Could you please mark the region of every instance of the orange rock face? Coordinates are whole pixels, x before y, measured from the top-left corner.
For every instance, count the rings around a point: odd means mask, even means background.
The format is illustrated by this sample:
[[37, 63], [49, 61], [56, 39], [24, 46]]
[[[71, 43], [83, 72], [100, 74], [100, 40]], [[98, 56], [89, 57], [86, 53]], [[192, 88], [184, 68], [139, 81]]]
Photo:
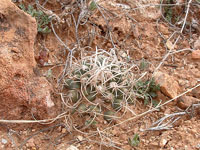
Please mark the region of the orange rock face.
[[175, 81], [173, 77], [161, 72], [156, 72], [154, 75], [154, 76], [156, 83], [160, 85], [161, 91], [163, 94], [171, 98], [176, 98], [174, 97], [178, 96], [180, 88], [177, 81]]
[[51, 94], [52, 88], [45, 78], [36, 76], [33, 71], [36, 66], [36, 63], [34, 57], [34, 49], [33, 49], [35, 38], [37, 34], [37, 25], [35, 19], [25, 13], [16, 6], [9, 0], [1, 0], [0, 3], [0, 103], [0, 119], [31, 119], [31, 114], [38, 117], [37, 119], [44, 119], [53, 115], [55, 115], [48, 111], [54, 108], [54, 104], [51, 98]]

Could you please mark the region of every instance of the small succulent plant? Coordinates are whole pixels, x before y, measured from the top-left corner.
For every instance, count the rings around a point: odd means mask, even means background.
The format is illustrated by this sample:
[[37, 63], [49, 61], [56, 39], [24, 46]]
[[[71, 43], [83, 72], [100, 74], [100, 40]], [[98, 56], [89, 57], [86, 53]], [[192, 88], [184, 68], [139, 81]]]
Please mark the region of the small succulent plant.
[[51, 18], [43, 12], [40, 10], [33, 9], [35, 8], [31, 5], [30, 6], [29, 4], [27, 9], [23, 4], [20, 4], [19, 7], [20, 8], [25, 12], [32, 16], [32, 17], [36, 18], [37, 24], [37, 30], [39, 33], [43, 33], [43, 34], [52, 32], [51, 31], [51, 29], [49, 29], [48, 25], [51, 20]]
[[[73, 106], [77, 104], [76, 111], [83, 114], [84, 113], [93, 116], [97, 117], [102, 114], [104, 119], [109, 122], [113, 120], [116, 114], [125, 106], [130, 105], [134, 103], [136, 99], [143, 99], [146, 106], [151, 100], [157, 96], [157, 91], [161, 88], [155, 83], [154, 79], [146, 80], [140, 80], [136, 82], [137, 77], [132, 71], [132, 69], [135, 65], [128, 64], [117, 59], [113, 52], [108, 53], [102, 50], [98, 50], [93, 56], [82, 58], [79, 63], [72, 64], [71, 72], [69, 72], [64, 80], [64, 87], [69, 91], [70, 95], [69, 95]], [[137, 68], [145, 69], [147, 65], [145, 60], [142, 60], [142, 64]], [[104, 105], [110, 105], [109, 107], [104, 108]], [[105, 103], [103, 106], [102, 103]]]
[[152, 80], [141, 81], [137, 82], [136, 86], [134, 88], [138, 94], [138, 98], [144, 99], [144, 104], [147, 105], [149, 103], [150, 99], [157, 97], [157, 91], [161, 90], [160, 89], [160, 85], [156, 84], [154, 78], [150, 79]]
[[71, 79], [66, 79], [64, 83], [64, 84], [66, 87], [67, 88], [71, 90], [74, 89], [80, 89], [81, 87], [80, 81], [75, 81]]
[[122, 105], [123, 99], [119, 99], [115, 98], [112, 104], [113, 109], [117, 111], [117, 110], [121, 109]]
[[97, 7], [95, 2], [93, 1], [95, 0], [92, 0], [89, 6], [89, 10], [92, 11], [94, 11]]
[[133, 147], [138, 146], [139, 142], [140, 144], [140, 139], [138, 134], [135, 134], [133, 137], [128, 139], [128, 141], [129, 145]]
[[115, 112], [113, 111], [108, 110], [110, 111], [105, 111], [104, 114], [104, 119], [109, 122], [110, 121], [112, 120], [115, 114]]
[[80, 100], [81, 96], [79, 91], [75, 90], [70, 90], [68, 94], [69, 98], [71, 99], [73, 103], [76, 103]]

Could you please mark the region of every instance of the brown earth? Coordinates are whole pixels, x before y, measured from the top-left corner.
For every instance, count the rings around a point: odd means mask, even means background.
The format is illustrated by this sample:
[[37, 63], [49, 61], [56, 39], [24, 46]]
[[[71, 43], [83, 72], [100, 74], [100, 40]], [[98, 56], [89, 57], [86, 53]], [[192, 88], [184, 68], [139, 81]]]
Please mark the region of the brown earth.
[[[172, 46], [179, 35], [172, 36], [175, 30], [181, 31], [181, 24], [177, 24], [170, 26], [162, 16], [164, 13], [157, 7], [149, 7], [160, 3], [160, 0], [136, 1], [122, 0], [108, 1], [100, 0], [96, 2], [102, 7], [89, 12], [82, 21], [78, 28], [78, 34], [80, 47], [75, 49], [74, 55], [77, 59], [80, 58], [80, 52], [88, 46], [91, 47], [88, 51], [94, 51], [97, 45], [100, 48], [107, 50], [115, 46], [119, 55], [126, 53], [135, 64], [139, 66], [142, 58], [149, 62], [149, 67], [139, 71], [139, 74], [147, 72], [146, 78], [151, 77], [153, 73], [156, 80], [161, 86], [161, 90], [158, 94], [156, 100], [162, 104], [173, 98], [175, 99], [162, 106], [158, 110], [145, 113], [153, 107], [150, 105], [144, 106], [143, 101], [137, 100], [136, 105], [129, 105], [130, 112], [123, 109], [117, 114], [120, 118], [108, 123], [101, 116], [97, 118], [98, 124], [94, 127], [84, 128], [85, 120], [89, 119], [89, 115], [76, 114], [72, 115], [67, 114], [65, 118], [57, 120], [54, 124], [27, 127], [27, 125], [20, 124], [25, 130], [18, 130], [14, 128], [7, 127], [7, 124], [1, 123], [0, 138], [0, 145], [1, 149], [15, 149], [20, 148], [33, 150], [40, 149], [47, 149], [68, 150], [77, 149], [84, 150], [89, 149], [93, 150], [100, 149], [104, 150], [109, 149], [117, 149], [130, 150], [128, 149], [149, 150], [163, 149], [172, 150], [195, 150], [200, 149], [200, 108], [199, 104], [200, 98], [200, 86], [177, 99], [175, 97], [199, 84], [200, 77], [199, 44], [199, 27], [194, 22], [200, 23], [199, 16], [200, 13], [198, 1], [193, 0], [187, 20], [187, 24], [173, 50]], [[36, 101], [45, 102], [45, 94], [49, 95], [52, 88], [54, 92], [51, 96], [52, 101], [56, 103], [56, 108], [62, 113], [66, 111], [65, 105], [62, 104], [59, 93], [62, 92], [62, 86], [57, 82], [61, 76], [64, 67], [68, 52], [65, 46], [61, 44], [52, 32], [48, 34], [36, 34], [36, 29], [35, 20], [16, 8], [13, 4], [9, 4], [13, 10], [20, 11], [21, 16], [17, 18], [26, 20], [28, 23], [24, 22], [25, 34], [28, 37], [18, 37], [16, 42], [11, 40], [8, 35], [17, 36], [14, 34], [8, 34], [7, 31], [1, 31], [5, 36], [1, 39], [0, 52], [0, 56], [4, 63], [0, 64], [1, 75], [0, 82], [0, 98], [2, 102], [0, 109], [1, 113], [1, 119], [31, 119], [31, 111], [40, 119], [55, 113], [43, 102], [41, 107]], [[51, 10], [61, 18], [61, 21], [57, 20], [53, 21], [56, 33], [70, 49], [77, 47], [77, 39], [73, 19], [69, 12], [73, 12], [75, 19], [78, 20], [78, 15], [80, 14], [79, 1], [56, 0], [49, 0], [45, 5], [44, 1], [39, 1], [46, 9]], [[155, 124], [152, 129], [152, 124], [165, 116], [182, 112], [185, 114], [181, 115], [177, 115], [174, 119], [180, 117], [173, 125], [170, 129], [160, 129]], [[138, 146], [132, 147], [128, 144], [128, 139], [133, 137], [136, 133], [140, 136], [140, 141]], [[7, 16], [13, 24], [9, 32], [14, 32], [18, 26], [16, 17], [12, 13]], [[179, 13], [186, 8], [185, 5], [178, 5], [172, 9], [175, 11], [174, 16], [179, 15], [184, 19], [185, 13], [180, 15]], [[34, 101], [28, 105], [27, 100], [30, 95], [27, 89], [32, 89], [31, 91], [38, 96], [31, 99]], [[18, 53], [13, 54], [12, 49], [8, 44], [9, 43], [17, 43]], [[31, 4], [35, 6], [35, 2], [28, 0], [21, 2], [26, 5]], [[17, 61], [13, 60], [13, 55], [21, 56], [22, 58]], [[163, 59], [172, 47], [171, 53], [165, 61]], [[0, 14], [5, 14], [8, 8], [4, 10], [0, 9]], [[6, 4], [5, 0], [0, 3], [0, 8]], [[154, 73], [155, 69], [162, 62], [162, 66]], [[175, 3], [183, 4], [183, 1], [172, 1]], [[2, 25], [2, 16], [0, 16], [0, 25]], [[20, 72], [19, 76], [15, 77], [17, 71]], [[8, 27], [4, 23], [2, 27]], [[19, 102], [23, 99], [23, 105]], [[26, 25], [31, 22], [32, 26]], [[33, 70], [37, 70], [35, 74]], [[4, 88], [9, 85], [9, 88]]]

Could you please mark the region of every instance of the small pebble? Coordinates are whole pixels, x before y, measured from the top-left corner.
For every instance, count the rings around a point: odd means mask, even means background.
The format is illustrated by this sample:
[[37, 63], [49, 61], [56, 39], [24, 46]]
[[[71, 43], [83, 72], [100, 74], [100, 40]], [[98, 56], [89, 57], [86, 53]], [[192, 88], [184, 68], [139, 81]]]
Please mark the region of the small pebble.
[[162, 139], [160, 144], [162, 148], [163, 147], [167, 144], [168, 141], [166, 139]]
[[66, 128], [62, 128], [62, 133], [66, 133], [67, 132]]
[[35, 132], [36, 130], [37, 129], [32, 129], [32, 132]]
[[70, 146], [65, 150], [80, 150], [78, 148], [72, 145]]
[[196, 148], [200, 148], [200, 144], [197, 144]]
[[192, 53], [192, 59], [196, 60], [200, 60], [200, 50], [194, 50]]
[[83, 141], [83, 137], [81, 136], [77, 136], [77, 138], [80, 142]]
[[58, 128], [59, 133], [60, 132], [62, 131], [62, 127], [60, 125]]
[[2, 138], [2, 141], [1, 139], [2, 144], [7, 144], [8, 141], [6, 139]]

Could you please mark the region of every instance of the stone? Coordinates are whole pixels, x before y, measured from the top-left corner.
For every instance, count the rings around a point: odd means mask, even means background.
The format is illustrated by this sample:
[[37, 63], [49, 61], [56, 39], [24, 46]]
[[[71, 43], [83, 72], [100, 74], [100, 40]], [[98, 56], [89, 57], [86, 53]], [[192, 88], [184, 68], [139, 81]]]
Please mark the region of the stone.
[[28, 140], [26, 144], [26, 147], [35, 147], [34, 138], [32, 138]]
[[77, 136], [78, 141], [82, 142], [84, 138], [83, 137], [79, 135], [80, 136]]
[[162, 148], [167, 144], [168, 140], [164, 138], [163, 137], [160, 141], [160, 145]]
[[62, 131], [61, 131], [63, 134], [67, 132], [67, 129], [66, 128], [62, 128]]
[[122, 149], [125, 150], [131, 150], [132, 149], [130, 145], [126, 144], [123, 144], [123, 145]]
[[164, 112], [165, 115], [167, 115], [171, 114], [171, 109], [170, 108], [166, 108]]
[[160, 85], [160, 89], [163, 94], [171, 98], [175, 98], [178, 95], [180, 88], [178, 83], [173, 77], [168, 75], [169, 74], [164, 73], [157, 71], [159, 72], [155, 72], [154, 74], [154, 78], [157, 85], [158, 84]]
[[197, 144], [196, 147], [198, 149], [200, 149], [200, 144]]
[[78, 148], [72, 145], [70, 146], [65, 150], [80, 150]]
[[5, 145], [6, 144], [9, 142], [5, 139], [3, 138], [2, 137], [1, 143]]
[[200, 101], [200, 100], [191, 96], [182, 96], [178, 98], [177, 105], [178, 107], [184, 110], [191, 106], [191, 105], [196, 103]]
[[31, 112], [38, 119], [44, 119], [55, 116], [55, 105], [51, 97], [52, 87], [44, 77], [41, 77], [36, 74], [36, 63], [34, 53], [34, 43], [37, 33], [37, 27], [36, 20], [29, 15], [25, 13], [21, 10], [13, 3], [9, 0], [1, 0], [0, 3], [0, 115], [1, 113], [0, 119], [15, 120], [23, 119], [25, 120], [32, 119]]
[[165, 101], [168, 99], [160, 90], [159, 92], [158, 90], [156, 99], [159, 103], [160, 100]]
[[191, 54], [192, 59], [196, 60], [200, 60], [200, 49], [198, 50], [196, 50], [192, 51], [192, 56]]
[[200, 36], [194, 43], [194, 48], [195, 50], [200, 49]]
[[188, 84], [190, 82], [187, 80], [179, 79], [178, 82], [180, 86], [184, 86]]
[[196, 98], [200, 99], [200, 86], [198, 87], [194, 89], [193, 89], [191, 93], [192, 93], [192, 97], [193, 96]]
[[159, 28], [161, 33], [165, 35], [168, 35], [170, 33], [168, 27], [167, 26], [163, 24], [159, 24]]
[[60, 125], [57, 130], [59, 131], [57, 132], [61, 132], [62, 131], [62, 127]]

